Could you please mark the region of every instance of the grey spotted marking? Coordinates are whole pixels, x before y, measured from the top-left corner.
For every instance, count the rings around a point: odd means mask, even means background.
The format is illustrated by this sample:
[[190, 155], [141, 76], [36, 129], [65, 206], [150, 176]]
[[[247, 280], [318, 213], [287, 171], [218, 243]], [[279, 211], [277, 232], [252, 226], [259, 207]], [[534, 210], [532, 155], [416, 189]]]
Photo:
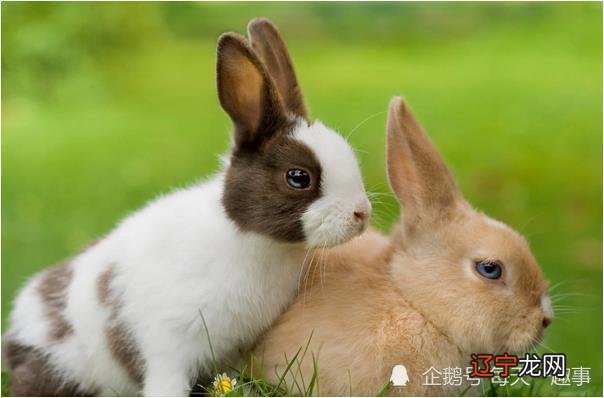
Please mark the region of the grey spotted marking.
[[64, 316], [64, 312], [67, 305], [67, 290], [71, 282], [73, 274], [70, 263], [68, 262], [52, 267], [43, 273], [37, 288], [42, 300], [42, 305], [46, 316], [50, 323], [50, 327], [49, 336], [51, 340], [56, 341], [62, 340], [73, 333], [73, 327]]
[[112, 319], [107, 327], [105, 331], [111, 352], [114, 357], [126, 370], [130, 378], [140, 385], [142, 385], [144, 377], [144, 362], [139, 349], [130, 331], [127, 326], [116, 319]]
[[109, 266], [107, 270], [103, 271], [99, 276], [97, 282], [97, 295], [100, 303], [104, 305], [109, 305], [110, 295], [110, 284], [112, 279], [113, 273], [113, 266]]
[[46, 355], [36, 348], [18, 343], [9, 336], [5, 336], [3, 344], [3, 351], [6, 358], [11, 377], [10, 384], [10, 394], [13, 396], [97, 396], [100, 392], [96, 390], [90, 390], [82, 388], [76, 383], [66, 380], [55, 373], [47, 355]]
[[121, 307], [119, 296], [112, 291], [111, 286], [115, 270], [112, 264], [108, 269], [101, 273], [97, 280], [97, 293], [99, 302], [110, 309], [110, 315], [105, 331], [108, 346], [113, 356], [116, 360], [126, 371], [131, 379], [141, 386], [144, 378], [144, 360], [130, 329], [119, 318], [119, 314]]

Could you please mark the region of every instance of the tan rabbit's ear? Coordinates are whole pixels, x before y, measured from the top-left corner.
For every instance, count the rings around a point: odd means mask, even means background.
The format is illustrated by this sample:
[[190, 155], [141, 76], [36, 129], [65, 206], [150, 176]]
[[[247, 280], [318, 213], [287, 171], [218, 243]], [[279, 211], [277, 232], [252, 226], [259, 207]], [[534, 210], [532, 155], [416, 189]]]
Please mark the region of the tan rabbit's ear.
[[235, 33], [225, 33], [219, 38], [217, 53], [217, 78], [218, 94], [221, 105], [231, 118], [235, 126], [235, 140], [236, 148], [253, 150], [270, 138], [281, 131], [280, 127], [288, 122], [274, 83], [262, 63], [243, 37]]
[[293, 64], [287, 48], [276, 27], [272, 22], [264, 18], [255, 18], [248, 25], [248, 33], [251, 45], [254, 50], [265, 64], [269, 73], [274, 80], [287, 110], [297, 116], [307, 119], [307, 110], [304, 103], [302, 94], [296, 76]]
[[456, 203], [463, 200], [452, 175], [446, 166], [443, 159], [418, 122], [408, 106], [401, 97], [395, 97], [390, 101], [387, 128], [387, 170], [390, 184], [403, 208], [403, 217], [407, 228], [413, 228], [423, 223], [431, 223], [447, 216]]

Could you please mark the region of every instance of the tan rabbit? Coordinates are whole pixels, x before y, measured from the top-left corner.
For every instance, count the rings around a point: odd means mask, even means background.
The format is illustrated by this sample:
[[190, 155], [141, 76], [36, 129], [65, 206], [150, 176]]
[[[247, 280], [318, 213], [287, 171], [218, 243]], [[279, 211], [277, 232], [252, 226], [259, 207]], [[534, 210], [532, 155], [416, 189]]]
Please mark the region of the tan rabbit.
[[295, 395], [307, 386], [316, 367], [318, 374], [318, 387], [313, 393], [321, 395], [375, 395], [388, 381], [395, 365], [405, 365], [409, 380], [405, 387], [391, 387], [391, 395], [430, 395], [453, 394], [459, 391], [424, 385], [423, 373], [431, 368], [459, 367], [465, 370], [470, 365], [471, 353], [526, 352], [541, 338], [553, 315], [547, 292], [548, 286], [524, 238], [505, 225], [473, 209], [464, 199], [443, 160], [402, 99], [398, 97], [391, 100], [387, 130], [387, 167], [390, 184], [404, 211], [400, 223], [388, 239], [372, 230], [348, 243], [315, 256], [321, 260], [311, 265], [309, 284], [258, 345], [254, 354], [269, 381], [275, 382], [298, 350], [302, 349], [284, 381]]

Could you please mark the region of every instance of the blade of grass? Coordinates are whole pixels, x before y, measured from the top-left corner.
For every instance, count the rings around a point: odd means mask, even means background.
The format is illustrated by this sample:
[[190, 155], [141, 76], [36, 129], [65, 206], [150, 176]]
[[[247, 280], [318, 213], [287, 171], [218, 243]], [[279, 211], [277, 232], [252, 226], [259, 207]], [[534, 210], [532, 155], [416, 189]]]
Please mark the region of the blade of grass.
[[350, 368], [347, 368], [348, 377], [349, 385], [349, 396], [352, 397], [352, 388], [351, 373]]
[[462, 397], [465, 396], [472, 386], [473, 385], [469, 385], [463, 390], [462, 390], [458, 396]]
[[313, 355], [313, 373], [309, 382], [309, 386], [307, 388], [305, 396], [309, 397], [312, 396], [313, 391], [316, 383], [318, 379], [318, 368], [315, 356]]
[[376, 395], [376, 397], [381, 397], [385, 395], [390, 389], [392, 384], [389, 380], [388, 382], [383, 385]]
[[208, 342], [212, 359], [212, 364], [214, 371], [214, 375], [218, 375], [218, 368], [217, 364], [214, 350], [211, 341], [211, 339], [205, 318], [203, 315], [201, 308], [199, 311], [203, 324], [208, 340]]
[[275, 390], [276, 390], [281, 387], [281, 385], [288, 371], [290, 370], [299, 354], [301, 353], [302, 347], [300, 347], [296, 353], [293, 358], [287, 365], [284, 371], [280, 377], [276, 386], [275, 385]]

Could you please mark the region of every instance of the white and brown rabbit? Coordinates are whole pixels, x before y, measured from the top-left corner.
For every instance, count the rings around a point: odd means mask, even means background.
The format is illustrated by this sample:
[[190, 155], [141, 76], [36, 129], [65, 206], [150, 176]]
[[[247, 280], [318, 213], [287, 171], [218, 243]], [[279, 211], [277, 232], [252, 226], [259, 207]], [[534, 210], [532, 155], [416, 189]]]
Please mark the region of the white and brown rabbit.
[[[13, 395], [117, 395], [186, 396], [199, 372], [208, 375], [212, 368], [212, 355], [220, 363], [229, 361], [241, 348], [252, 343], [286, 307], [296, 294], [301, 267], [308, 248], [337, 245], [363, 232], [371, 212], [354, 152], [343, 138], [317, 121], [309, 121], [288, 52], [274, 25], [262, 19], [252, 21], [248, 27], [251, 45], [242, 37], [231, 32], [220, 36], [217, 52], [217, 80], [219, 101], [234, 123], [234, 143], [225, 169], [206, 181], [158, 198], [119, 223], [118, 227], [93, 246], [63, 264], [47, 270], [29, 280], [16, 299], [3, 346], [11, 374]], [[213, 352], [211, 351], [202, 316], [206, 321]]]
[[300, 347], [307, 352], [296, 357], [285, 380], [294, 394], [304, 393], [299, 388], [312, 379], [314, 368], [318, 370], [316, 395], [374, 395], [388, 382], [396, 364], [405, 366], [409, 380], [407, 386], [394, 388], [389, 392], [394, 395], [438, 395], [455, 393], [423, 385], [422, 374], [431, 368], [470, 367], [471, 353], [512, 353], [529, 349], [539, 340], [553, 316], [547, 293], [547, 284], [525, 240], [509, 227], [473, 209], [464, 199], [440, 155], [401, 98], [394, 98], [390, 105], [387, 132], [387, 167], [390, 184], [403, 209], [401, 221], [389, 238], [372, 231], [344, 245], [325, 251], [322, 275], [317, 271], [312, 287], [301, 294], [261, 341], [255, 351], [256, 364], [260, 363], [267, 378], [275, 383], [275, 374], [283, 374], [285, 362], [292, 360]]

